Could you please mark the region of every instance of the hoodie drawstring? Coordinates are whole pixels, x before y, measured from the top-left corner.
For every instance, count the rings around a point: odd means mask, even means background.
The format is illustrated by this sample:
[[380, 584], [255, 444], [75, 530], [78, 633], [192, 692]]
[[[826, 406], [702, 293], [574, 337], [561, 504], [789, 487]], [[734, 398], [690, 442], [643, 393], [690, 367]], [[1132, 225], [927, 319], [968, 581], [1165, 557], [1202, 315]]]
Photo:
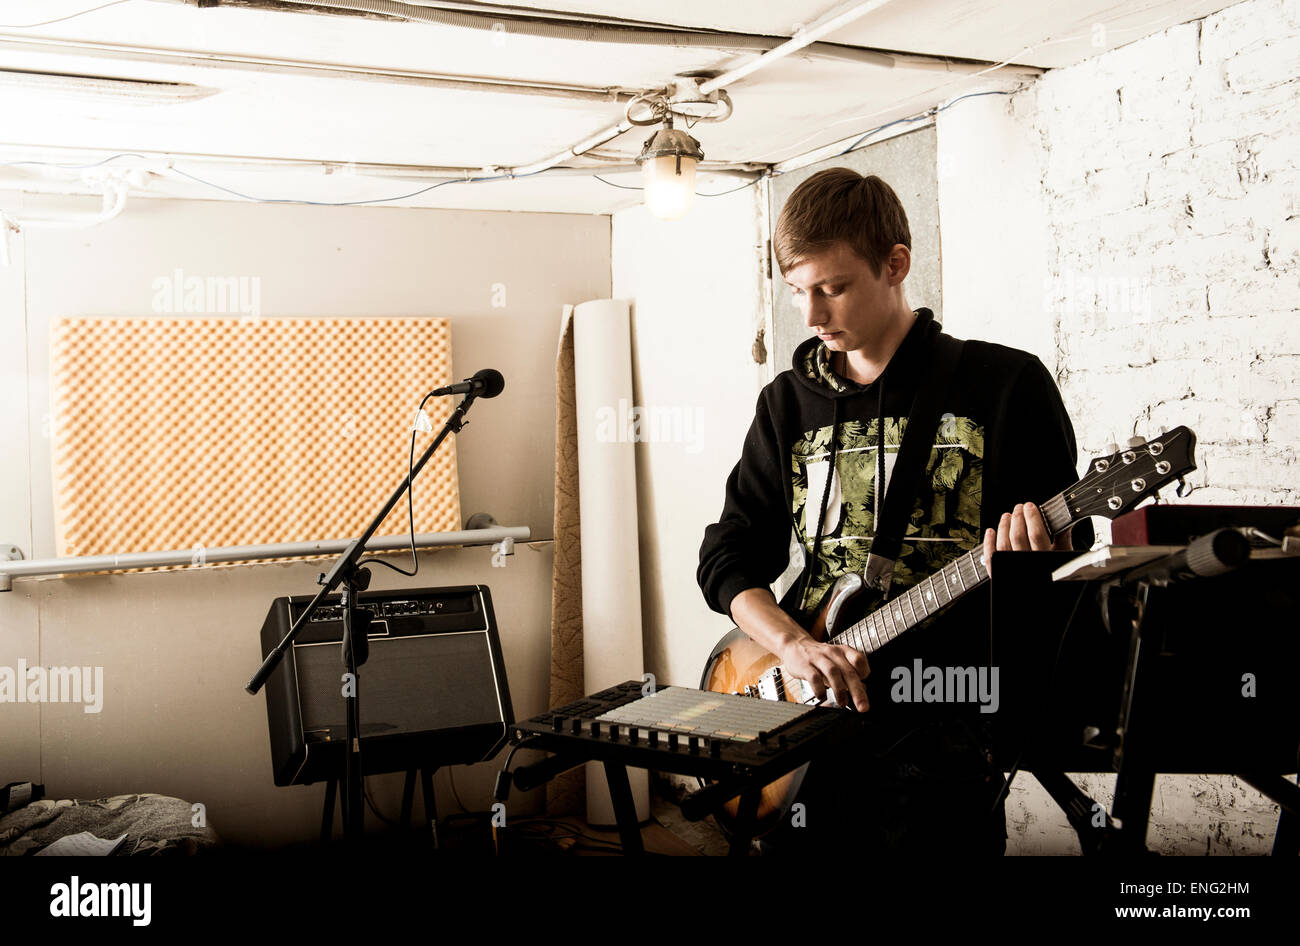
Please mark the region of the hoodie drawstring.
[[[839, 437], [838, 433], [841, 399], [834, 397], [828, 472], [822, 494], [812, 555], [805, 590], [812, 586], [820, 566], [820, 551], [827, 507], [833, 479], [836, 475], [836, 463]], [[886, 486], [884, 391], [883, 373], [877, 380], [877, 467], [873, 522], [878, 523]]]
[[877, 380], [878, 393], [877, 418], [877, 465], [876, 486], [874, 494], [873, 533], [876, 531], [882, 507], [886, 483], [884, 393], [883, 373]]
[[823, 488], [811, 563], [809, 568], [806, 589], [811, 586], [819, 566], [819, 558], [823, 529], [830, 491], [836, 472], [836, 461], [838, 450], [838, 435], [840, 399], [833, 399], [833, 412], [831, 434], [831, 442], [827, 477]]

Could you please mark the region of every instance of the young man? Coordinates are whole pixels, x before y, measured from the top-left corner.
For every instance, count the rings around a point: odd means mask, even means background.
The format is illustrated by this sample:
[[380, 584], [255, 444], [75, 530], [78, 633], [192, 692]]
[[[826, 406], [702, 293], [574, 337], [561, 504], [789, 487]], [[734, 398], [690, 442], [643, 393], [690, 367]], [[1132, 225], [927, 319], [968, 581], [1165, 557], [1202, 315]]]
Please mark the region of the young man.
[[[722, 517], [706, 529], [697, 577], [707, 602], [782, 661], [786, 673], [809, 681], [820, 696], [830, 689], [838, 703], [873, 712], [871, 745], [813, 765], [803, 787], [807, 830], [787, 830], [786, 845], [821, 844], [826, 834], [811, 828], [850, 829], [861, 847], [886, 852], [936, 850], [1001, 853], [1005, 845], [1005, 818], [989, 747], [989, 719], [973, 704], [902, 704], [891, 699], [892, 667], [988, 665], [987, 595], [970, 594], [930, 622], [878, 652], [876, 668], [856, 649], [816, 641], [806, 630], [839, 575], [864, 572], [880, 509], [917, 389], [928, 382], [939, 328], [930, 310], [910, 308], [902, 286], [910, 268], [910, 234], [905, 213], [894, 191], [881, 179], [837, 167], [820, 172], [798, 186], [781, 212], [773, 237], [778, 266], [813, 336], [797, 347], [791, 367], [762, 390], [741, 457], [728, 480]], [[1051, 376], [1034, 355], [1004, 346], [966, 341], [941, 405], [942, 419], [910, 511], [890, 587], [891, 598], [982, 542], [986, 558], [995, 550], [1048, 549], [1054, 545], [1035, 505], [1074, 482], [1077, 457], [1073, 429]], [[791, 529], [804, 554], [804, 572], [781, 607], [768, 588], [787, 566]]]

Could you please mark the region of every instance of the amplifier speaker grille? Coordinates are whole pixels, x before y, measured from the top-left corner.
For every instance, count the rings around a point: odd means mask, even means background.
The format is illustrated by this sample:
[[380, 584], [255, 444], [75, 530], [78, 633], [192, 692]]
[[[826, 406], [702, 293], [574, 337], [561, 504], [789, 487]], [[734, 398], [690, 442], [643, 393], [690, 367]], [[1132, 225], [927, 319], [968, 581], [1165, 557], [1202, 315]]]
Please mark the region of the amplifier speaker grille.
[[[368, 660], [359, 669], [361, 757], [365, 774], [478, 762], [490, 757], [503, 745], [513, 717], [489, 589], [482, 585], [362, 593], [358, 605], [377, 616], [370, 628]], [[275, 785], [303, 784], [343, 776], [347, 705], [343, 697], [342, 626], [337, 596], [331, 596], [301, 631], [265, 687]], [[276, 598], [261, 629], [262, 654], [267, 656], [285, 635], [312, 596]]]

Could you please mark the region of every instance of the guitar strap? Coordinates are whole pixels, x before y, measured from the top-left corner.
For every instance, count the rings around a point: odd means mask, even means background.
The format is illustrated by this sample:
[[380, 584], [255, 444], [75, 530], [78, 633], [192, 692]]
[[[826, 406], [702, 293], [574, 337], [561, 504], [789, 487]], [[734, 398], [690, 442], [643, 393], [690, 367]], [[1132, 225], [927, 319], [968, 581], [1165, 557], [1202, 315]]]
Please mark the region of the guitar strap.
[[[867, 584], [887, 598], [896, 560], [901, 550], [907, 519], [914, 505], [924, 467], [934, 444], [940, 421], [939, 409], [947, 395], [965, 343], [946, 334], [938, 334], [932, 349], [930, 372], [918, 388], [912, 404], [903, 438], [874, 527], [874, 535], [864, 575]], [[882, 415], [878, 430], [877, 483], [883, 483], [884, 432]]]

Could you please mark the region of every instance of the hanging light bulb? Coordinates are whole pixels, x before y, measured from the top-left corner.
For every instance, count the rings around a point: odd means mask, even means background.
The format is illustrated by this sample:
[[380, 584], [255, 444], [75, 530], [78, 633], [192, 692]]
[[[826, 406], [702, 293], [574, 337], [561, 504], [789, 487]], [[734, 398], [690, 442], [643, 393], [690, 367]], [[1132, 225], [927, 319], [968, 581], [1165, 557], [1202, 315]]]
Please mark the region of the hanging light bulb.
[[699, 142], [687, 133], [673, 128], [671, 111], [664, 116], [664, 127], [655, 132], [646, 142], [636, 162], [642, 167], [645, 204], [652, 214], [661, 219], [670, 220], [679, 219], [689, 211], [694, 202], [696, 166], [704, 157]]

